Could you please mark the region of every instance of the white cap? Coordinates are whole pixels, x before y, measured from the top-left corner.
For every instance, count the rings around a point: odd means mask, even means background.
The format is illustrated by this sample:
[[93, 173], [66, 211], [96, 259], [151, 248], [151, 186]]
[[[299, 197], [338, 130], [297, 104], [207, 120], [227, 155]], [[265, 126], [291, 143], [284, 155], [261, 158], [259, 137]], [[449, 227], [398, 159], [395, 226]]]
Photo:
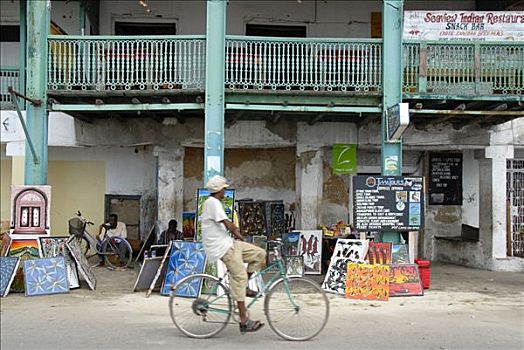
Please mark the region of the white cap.
[[206, 185], [206, 187], [211, 193], [215, 193], [220, 191], [225, 188], [227, 188], [230, 186], [227, 184], [227, 180], [223, 177], [218, 175], [215, 175], [209, 179]]

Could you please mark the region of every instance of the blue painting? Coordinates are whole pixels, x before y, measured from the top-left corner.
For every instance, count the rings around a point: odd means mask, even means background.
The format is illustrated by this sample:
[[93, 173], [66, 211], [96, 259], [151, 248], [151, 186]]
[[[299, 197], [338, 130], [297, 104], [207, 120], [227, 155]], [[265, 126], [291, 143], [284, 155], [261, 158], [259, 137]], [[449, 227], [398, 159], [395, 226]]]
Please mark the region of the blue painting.
[[9, 293], [10, 287], [15, 275], [20, 261], [20, 257], [5, 257], [1, 256], [0, 259], [0, 296], [5, 297]]
[[[174, 241], [168, 264], [167, 270], [161, 292], [162, 295], [169, 295], [173, 286], [182, 279], [193, 274], [203, 273], [206, 265], [206, 255], [204, 249], [203, 244], [199, 242]], [[201, 287], [201, 281], [196, 280], [192, 285], [187, 285], [185, 290], [181, 290], [177, 295], [179, 296], [196, 297], [199, 295]]]
[[284, 256], [288, 256], [299, 255], [299, 241], [301, 234], [300, 232], [291, 232], [289, 233], [284, 233], [282, 239], [283, 247], [282, 252]]
[[25, 295], [30, 296], [56, 294], [69, 292], [69, 286], [67, 278], [66, 265], [63, 255], [58, 257], [29, 260], [24, 261], [25, 287]]

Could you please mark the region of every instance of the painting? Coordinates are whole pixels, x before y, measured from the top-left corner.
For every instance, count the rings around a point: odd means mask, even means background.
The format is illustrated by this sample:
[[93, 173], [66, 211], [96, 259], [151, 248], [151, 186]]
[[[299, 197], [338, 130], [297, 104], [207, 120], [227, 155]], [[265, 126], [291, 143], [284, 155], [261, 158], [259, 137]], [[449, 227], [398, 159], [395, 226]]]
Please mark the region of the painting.
[[[197, 189], [197, 197], [196, 234], [195, 241], [201, 241], [201, 237], [202, 211], [204, 202], [208, 199], [210, 195], [209, 190], [205, 189]], [[224, 198], [222, 202], [226, 214], [231, 222], [233, 220], [235, 190], [233, 189], [226, 189]]]
[[346, 298], [354, 299], [373, 300], [387, 301], [389, 298], [390, 266], [386, 265], [373, 265], [353, 263], [347, 263], [346, 288]]
[[322, 240], [322, 230], [309, 230], [305, 231], [300, 231], [299, 246], [299, 254], [303, 256], [304, 260], [305, 274], [321, 274]]
[[24, 261], [25, 287], [25, 296], [31, 296], [69, 293], [69, 286], [67, 276], [65, 260], [63, 256], [59, 256], [55, 257], [29, 260]]
[[40, 237], [40, 255], [44, 258], [48, 258], [60, 256], [64, 257], [66, 267], [67, 277], [69, 284], [69, 289], [79, 288], [80, 286], [78, 271], [76, 264], [69, 251], [65, 248], [65, 244], [69, 236], [64, 236], [62, 237]]
[[96, 290], [96, 278], [94, 273], [81, 249], [80, 241], [74, 236], [70, 236], [66, 242], [66, 246], [72, 256], [77, 264], [79, 271], [86, 281], [91, 290]]
[[401, 265], [391, 265], [391, 271], [389, 289], [390, 287], [389, 293], [390, 297], [405, 296], [423, 296], [423, 289], [420, 278], [419, 273], [418, 266], [415, 264], [405, 264]]
[[10, 290], [11, 285], [14, 279], [19, 266], [20, 261], [20, 257], [6, 257], [2, 256], [4, 257], [0, 257], [0, 297], [6, 297]]
[[286, 275], [289, 277], [303, 277], [304, 273], [304, 260], [302, 255], [289, 255], [291, 256], [286, 256], [285, 260], [286, 266]]
[[7, 256], [8, 253], [10, 249], [12, 240], [10, 235], [6, 232], [2, 232], [4, 233], [0, 233], [1, 237], [0, 238], [0, 256]]
[[265, 204], [266, 203], [262, 202], [243, 201], [238, 203], [239, 211], [239, 221], [241, 233], [244, 235], [266, 235], [266, 217]]
[[266, 236], [262, 236], [258, 235], [252, 237], [252, 244], [253, 244], [265, 250], [266, 250], [267, 244], [267, 238]]
[[346, 284], [347, 264], [353, 261], [349, 259], [343, 258], [336, 258], [331, 260], [330, 266], [326, 274], [322, 285], [322, 289], [328, 292], [338, 294], [345, 295]]
[[[166, 274], [161, 290], [161, 295], [169, 295], [173, 286], [183, 278], [192, 274], [203, 273], [206, 266], [206, 262], [207, 258], [202, 243], [198, 242], [173, 241]], [[179, 296], [195, 297], [200, 294], [201, 284], [197, 280], [196, 283], [192, 285], [187, 285], [187, 290], [180, 291]]]
[[338, 239], [336, 243], [332, 258], [345, 258], [349, 259], [353, 262], [358, 263], [364, 263], [368, 250], [369, 246], [369, 242], [367, 240], [345, 239]]
[[284, 233], [282, 240], [283, 246], [282, 251], [284, 256], [293, 255], [299, 255], [300, 232], [291, 232], [289, 233]]
[[11, 286], [11, 291], [16, 292], [24, 292], [24, 282], [23, 261], [27, 260], [36, 259], [40, 258], [40, 249], [38, 236], [33, 236], [31, 239], [24, 235], [24, 238], [12, 238], [11, 245], [8, 255], [18, 257], [20, 258], [20, 263], [14, 279]]
[[172, 247], [173, 242], [170, 241], [165, 251], [159, 266], [157, 269], [156, 273], [150, 284], [148, 291], [146, 293], [146, 297], [149, 297], [155, 288], [160, 288], [163, 280], [165, 276], [167, 269], [167, 261], [170, 255], [170, 254]]
[[388, 265], [391, 264], [392, 256], [392, 243], [388, 242], [370, 242], [368, 252], [366, 258], [367, 262], [370, 264]]
[[144, 253], [147, 249], [149, 251], [151, 246], [155, 244], [157, 241], [155, 226], [153, 226], [150, 230], [145, 240], [140, 249], [139, 253], [136, 258], [135, 262], [141, 261], [144, 257]]
[[393, 245], [392, 248], [392, 264], [408, 264], [410, 263], [408, 251], [408, 246], [403, 244], [398, 244], [400, 245]]
[[267, 266], [275, 262], [277, 258], [275, 254], [274, 249], [276, 248], [278, 252], [282, 255], [282, 246], [281, 242], [277, 241], [269, 240], [271, 241], [267, 241]]
[[146, 290], [149, 288], [152, 282], [155, 277], [155, 275], [159, 268], [164, 257], [160, 256], [161, 257], [148, 258], [144, 258], [143, 262], [141, 266], [140, 270], [133, 288], [133, 292], [136, 292]]
[[270, 206], [270, 211], [271, 215], [270, 224], [271, 229], [268, 234], [275, 237], [281, 237], [286, 231], [285, 213], [284, 204], [276, 203], [272, 203]]
[[182, 230], [184, 238], [184, 240], [194, 240], [195, 234], [195, 227], [196, 213], [194, 212], [183, 212], [182, 219], [183, 217], [182, 224]]
[[49, 235], [50, 231], [50, 216], [51, 186], [36, 186], [12, 185], [11, 190], [11, 222], [12, 234]]

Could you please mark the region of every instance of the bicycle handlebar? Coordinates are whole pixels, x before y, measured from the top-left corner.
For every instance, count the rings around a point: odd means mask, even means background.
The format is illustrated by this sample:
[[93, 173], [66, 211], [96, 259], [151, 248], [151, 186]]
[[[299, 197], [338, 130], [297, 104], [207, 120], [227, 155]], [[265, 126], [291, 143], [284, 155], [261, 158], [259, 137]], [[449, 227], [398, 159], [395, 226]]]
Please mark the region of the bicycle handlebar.
[[76, 214], [78, 217], [88, 225], [94, 225], [94, 223], [90, 221], [89, 221], [85, 218], [84, 218], [79, 210], [78, 210]]

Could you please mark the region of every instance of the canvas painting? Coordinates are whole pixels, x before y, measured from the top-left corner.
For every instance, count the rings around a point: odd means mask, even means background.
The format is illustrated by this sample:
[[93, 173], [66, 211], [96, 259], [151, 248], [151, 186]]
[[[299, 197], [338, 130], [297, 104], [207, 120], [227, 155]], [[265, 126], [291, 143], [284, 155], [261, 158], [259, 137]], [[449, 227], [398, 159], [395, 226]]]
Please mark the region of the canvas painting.
[[344, 239], [338, 239], [333, 253], [332, 258], [344, 258], [349, 259], [353, 262], [365, 262], [365, 258], [367, 254], [369, 246], [369, 242], [366, 240]]
[[20, 261], [20, 257], [0, 257], [0, 297], [6, 297], [10, 290], [11, 285], [15, 277]]
[[70, 236], [66, 242], [66, 246], [77, 264], [79, 270], [81, 274], [87, 282], [90, 289], [95, 290], [96, 288], [96, 278], [94, 273], [81, 249], [80, 242], [75, 236]]
[[66, 266], [65, 261], [63, 256], [56, 256], [58, 257], [28, 260], [24, 261], [25, 287], [25, 296], [31, 296], [57, 294], [69, 292], [69, 286], [67, 278]]
[[66, 242], [69, 237], [63, 236], [65, 237], [40, 237], [40, 242], [41, 256], [44, 258], [48, 258], [60, 256], [63, 256], [65, 261], [68, 281], [69, 283], [69, 289], [79, 288], [80, 286], [78, 271], [76, 264], [74, 260], [69, 252], [65, 247]]
[[328, 292], [338, 294], [345, 295], [346, 284], [347, 264], [353, 261], [349, 260], [351, 259], [341, 258], [331, 259], [331, 263], [328, 270], [326, 274], [322, 285], [322, 289]]
[[12, 240], [10, 235], [6, 232], [2, 233], [1, 232], [0, 245], [0, 256], [7, 256], [10, 249]]
[[294, 255], [292, 256], [286, 256], [285, 260], [286, 264], [286, 273], [288, 277], [302, 277], [304, 274], [304, 263], [303, 256], [301, 255]]
[[146, 290], [149, 288], [154, 278], [156, 273], [158, 270], [163, 259], [161, 255], [160, 257], [148, 258], [144, 259], [135, 283], [133, 288], [133, 292], [136, 292]]
[[[204, 202], [208, 199], [210, 195], [209, 190], [205, 189], [197, 189], [197, 197], [196, 234], [195, 240], [200, 242], [201, 238], [201, 227], [202, 211]], [[233, 189], [226, 189], [225, 193], [225, 197], [222, 201], [226, 215], [227, 215], [230, 221], [233, 221], [235, 190]]]
[[265, 250], [266, 250], [267, 244], [267, 237], [265, 236], [253, 236], [252, 239], [252, 244], [253, 244]]
[[274, 203], [270, 205], [270, 214], [271, 212], [270, 221], [270, 230], [268, 234], [277, 237], [281, 237], [286, 231], [285, 212], [284, 208], [284, 204]]
[[169, 243], [165, 251], [159, 266], [156, 272], [154, 277], [151, 282], [148, 290], [146, 293], [146, 297], [149, 297], [153, 291], [157, 286], [159, 284], [158, 288], [161, 288], [161, 285], [166, 273], [167, 269], [167, 261], [170, 255], [172, 247], [173, 242], [169, 242]]
[[37, 235], [49, 235], [50, 231], [50, 216], [51, 194], [51, 187], [46, 185], [38, 186], [14, 185], [11, 188], [11, 222], [12, 234], [16, 235], [20, 234]]
[[395, 264], [408, 264], [410, 263], [407, 245], [401, 244], [397, 245], [393, 245], [392, 248], [392, 263]]
[[270, 240], [272, 241], [267, 241], [267, 266], [275, 262], [277, 258], [275, 254], [274, 249], [276, 248], [278, 252], [282, 255], [282, 247], [281, 242]]
[[194, 212], [183, 212], [182, 230], [184, 238], [184, 240], [194, 240], [195, 234], [195, 227], [196, 213]]
[[307, 231], [300, 231], [299, 248], [299, 254], [303, 256], [304, 258], [305, 274], [321, 274], [322, 240], [322, 230], [309, 230]]
[[20, 258], [20, 263], [14, 279], [11, 286], [11, 291], [16, 292], [24, 292], [24, 282], [23, 261], [28, 260], [41, 258], [40, 253], [39, 237], [30, 238], [24, 237], [24, 239], [14, 238], [12, 240], [10, 249], [8, 255], [18, 257]]
[[[173, 286], [183, 278], [192, 274], [203, 273], [206, 266], [207, 259], [204, 249], [203, 244], [199, 242], [174, 241], [172, 247], [168, 263], [167, 271], [161, 291], [161, 295], [169, 295]], [[179, 296], [188, 296], [195, 297], [200, 294], [201, 284], [196, 281], [196, 284], [187, 286], [187, 290], [181, 291]]]
[[389, 283], [390, 289], [389, 293], [390, 297], [405, 296], [423, 296], [423, 289], [420, 278], [419, 273], [418, 266], [415, 264], [405, 264], [403, 265], [392, 265], [391, 268], [390, 285]]
[[300, 232], [292, 232], [288, 233], [284, 233], [282, 240], [283, 246], [282, 250], [284, 256], [293, 255], [299, 255]]
[[373, 265], [353, 263], [348, 263], [347, 267], [346, 286], [346, 298], [356, 299], [388, 301], [389, 297], [390, 266], [386, 265]]
[[238, 202], [239, 212], [239, 221], [241, 233], [244, 235], [266, 235], [266, 221], [265, 202]]
[[366, 259], [370, 265], [371, 264], [387, 265], [391, 264], [392, 256], [392, 244], [389, 242], [370, 242], [368, 251]]
[[144, 253], [147, 249], [149, 251], [152, 245], [154, 245], [157, 241], [155, 226], [153, 226], [150, 230], [143, 244], [142, 245], [135, 261], [141, 261], [144, 257]]

